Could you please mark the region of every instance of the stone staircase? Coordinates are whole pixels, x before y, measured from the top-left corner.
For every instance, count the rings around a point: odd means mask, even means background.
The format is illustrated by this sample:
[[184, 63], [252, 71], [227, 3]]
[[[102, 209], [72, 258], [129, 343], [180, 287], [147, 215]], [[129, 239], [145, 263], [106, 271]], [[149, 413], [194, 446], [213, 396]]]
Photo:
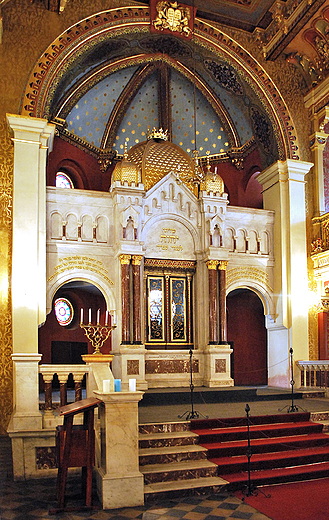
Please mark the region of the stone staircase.
[[173, 423], [144, 424], [139, 426], [139, 454], [140, 470], [144, 477], [144, 488], [145, 500], [160, 498], [190, 495], [196, 493], [208, 493], [217, 491], [228, 483], [218, 476], [218, 466], [207, 459], [207, 450], [198, 444], [199, 436], [190, 431], [190, 422], [177, 422]]

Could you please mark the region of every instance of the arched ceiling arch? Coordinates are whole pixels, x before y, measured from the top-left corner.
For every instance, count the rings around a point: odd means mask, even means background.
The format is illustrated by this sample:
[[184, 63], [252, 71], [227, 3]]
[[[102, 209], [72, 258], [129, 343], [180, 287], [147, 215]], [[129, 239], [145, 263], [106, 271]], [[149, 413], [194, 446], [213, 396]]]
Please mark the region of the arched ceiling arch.
[[[289, 112], [278, 90], [265, 71], [246, 50], [222, 32], [201, 20], [195, 19], [194, 36], [191, 41], [169, 36], [150, 34], [149, 29], [150, 24], [149, 9], [143, 6], [114, 9], [98, 13], [70, 28], [53, 42], [42, 56], [30, 74], [22, 102], [21, 114], [53, 120], [64, 120], [69, 130], [88, 146], [105, 150], [113, 147], [120, 152], [129, 132], [134, 131], [134, 144], [140, 140], [150, 126], [164, 126], [170, 123], [173, 142], [190, 151], [188, 145], [193, 150], [193, 133], [194, 119], [191, 101], [193, 87], [197, 91], [196, 100], [198, 108], [196, 119], [198, 148], [202, 152], [234, 154], [236, 149], [258, 145], [265, 167], [276, 160], [289, 158], [298, 159], [298, 144]], [[98, 93], [92, 101], [93, 89], [101, 88], [114, 91], [111, 102], [99, 119]], [[132, 110], [134, 100], [140, 104], [149, 97], [146, 105], [150, 105], [151, 89], [157, 92], [148, 116]], [[174, 114], [186, 110], [186, 116], [177, 122]], [[155, 113], [155, 106], [158, 113], [152, 122], [151, 113]], [[108, 83], [115, 80], [117, 89]], [[98, 114], [91, 118], [91, 110]]]

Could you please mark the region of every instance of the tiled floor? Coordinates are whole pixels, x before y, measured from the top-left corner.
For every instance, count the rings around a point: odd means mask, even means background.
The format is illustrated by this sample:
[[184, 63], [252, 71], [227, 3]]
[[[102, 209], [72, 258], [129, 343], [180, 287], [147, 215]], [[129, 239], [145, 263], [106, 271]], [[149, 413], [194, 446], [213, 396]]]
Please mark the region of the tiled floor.
[[[86, 510], [67, 511], [54, 514], [52, 510], [56, 507], [55, 495], [56, 489], [56, 483], [54, 479], [47, 479], [40, 481], [15, 482], [7, 479], [0, 483], [0, 520], [41, 520], [45, 519], [78, 520], [92, 519], [97, 520], [106, 520], [110, 519], [117, 520], [137, 519], [146, 520], [175, 520], [179, 519], [192, 520], [268, 520], [268, 518], [234, 496], [227, 493], [221, 493], [209, 496], [197, 496], [179, 499], [151, 502], [143, 506], [113, 510], [102, 510], [99, 506], [98, 499], [94, 497], [94, 509]], [[69, 479], [66, 494], [67, 498], [66, 509], [83, 503], [79, 494], [80, 482], [75, 479]]]

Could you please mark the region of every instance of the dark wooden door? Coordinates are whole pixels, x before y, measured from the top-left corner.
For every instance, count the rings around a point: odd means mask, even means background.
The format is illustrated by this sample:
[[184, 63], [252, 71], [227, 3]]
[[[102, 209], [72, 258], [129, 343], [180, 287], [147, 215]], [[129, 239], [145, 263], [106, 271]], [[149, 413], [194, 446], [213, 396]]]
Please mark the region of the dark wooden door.
[[227, 337], [229, 342], [233, 344], [233, 362], [234, 372], [232, 376], [235, 382], [235, 386], [252, 385], [267, 385], [267, 332], [265, 326], [265, 320], [263, 304], [257, 295], [252, 291], [245, 289], [237, 289], [228, 294], [227, 301]]

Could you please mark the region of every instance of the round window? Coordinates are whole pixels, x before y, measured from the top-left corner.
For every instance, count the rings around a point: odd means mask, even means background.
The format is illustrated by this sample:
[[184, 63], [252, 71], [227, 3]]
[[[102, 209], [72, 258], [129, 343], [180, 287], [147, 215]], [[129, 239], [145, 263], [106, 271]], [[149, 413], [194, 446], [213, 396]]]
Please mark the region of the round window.
[[59, 324], [62, 326], [65, 326], [71, 323], [73, 319], [74, 313], [73, 307], [72, 305], [67, 299], [63, 298], [59, 298], [55, 300], [54, 308], [55, 310], [55, 315]]
[[63, 172], [57, 172], [56, 177], [56, 187], [69, 189], [73, 189], [73, 183], [69, 176]]

